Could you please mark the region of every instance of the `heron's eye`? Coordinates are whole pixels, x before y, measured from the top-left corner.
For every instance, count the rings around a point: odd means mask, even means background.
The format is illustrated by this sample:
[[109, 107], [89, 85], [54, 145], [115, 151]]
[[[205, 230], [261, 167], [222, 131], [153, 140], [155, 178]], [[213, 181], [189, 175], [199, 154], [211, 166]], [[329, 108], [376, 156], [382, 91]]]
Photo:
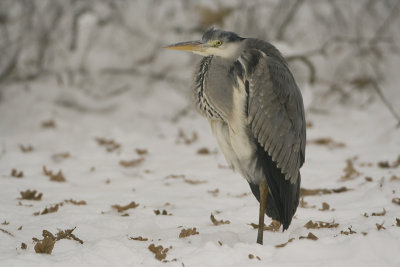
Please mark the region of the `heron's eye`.
[[220, 40], [216, 40], [218, 41], [215, 41], [215, 46], [218, 47], [222, 45], [222, 42]]

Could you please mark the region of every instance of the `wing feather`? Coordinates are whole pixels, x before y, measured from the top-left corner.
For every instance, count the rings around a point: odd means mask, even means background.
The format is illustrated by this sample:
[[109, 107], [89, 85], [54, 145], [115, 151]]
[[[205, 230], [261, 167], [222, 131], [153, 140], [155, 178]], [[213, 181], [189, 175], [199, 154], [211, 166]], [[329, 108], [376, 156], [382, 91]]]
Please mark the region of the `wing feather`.
[[253, 63], [251, 68], [246, 69], [245, 79], [249, 81], [248, 119], [251, 131], [254, 137], [262, 146], [285, 175], [285, 179], [294, 183], [298, 178], [299, 169], [302, 165], [304, 161], [306, 136], [305, 127], [304, 110], [302, 98], [300, 91], [296, 84], [294, 79], [283, 59], [276, 56], [269, 56], [267, 51], [260, 49], [253, 49], [242, 56], [241, 62], [258, 59], [256, 64]]

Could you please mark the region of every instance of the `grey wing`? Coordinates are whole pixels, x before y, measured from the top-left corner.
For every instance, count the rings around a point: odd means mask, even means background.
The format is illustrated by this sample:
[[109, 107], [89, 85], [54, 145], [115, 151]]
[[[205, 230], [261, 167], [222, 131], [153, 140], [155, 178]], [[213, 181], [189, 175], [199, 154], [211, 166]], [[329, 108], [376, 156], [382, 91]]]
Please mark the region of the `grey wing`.
[[303, 101], [300, 91], [286, 63], [280, 58], [267, 56], [265, 53], [259, 50], [253, 50], [253, 58], [258, 58], [258, 63], [253, 65], [246, 73], [246, 78], [248, 82], [248, 120], [252, 134], [258, 141], [285, 175], [285, 179], [290, 180], [293, 184], [297, 180], [300, 167], [304, 164], [305, 152], [306, 134]]

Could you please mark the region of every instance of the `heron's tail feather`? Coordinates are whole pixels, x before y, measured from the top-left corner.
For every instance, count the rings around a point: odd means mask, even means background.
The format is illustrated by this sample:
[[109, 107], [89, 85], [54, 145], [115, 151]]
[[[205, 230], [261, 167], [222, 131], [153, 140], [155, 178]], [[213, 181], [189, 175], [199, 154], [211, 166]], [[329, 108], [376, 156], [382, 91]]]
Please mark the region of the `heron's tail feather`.
[[[289, 226], [296, 211], [299, 203], [300, 193], [300, 180], [301, 182], [300, 172], [298, 178], [294, 184], [287, 180], [286, 181], [284, 175], [279, 168], [277, 168], [276, 164], [264, 149], [260, 145], [257, 149], [257, 167], [262, 168], [264, 174], [269, 188], [269, 192], [266, 204], [266, 214], [270, 217], [280, 222], [283, 226], [283, 230], [286, 230]], [[260, 201], [260, 194], [258, 185], [250, 183], [250, 187], [257, 200]]]

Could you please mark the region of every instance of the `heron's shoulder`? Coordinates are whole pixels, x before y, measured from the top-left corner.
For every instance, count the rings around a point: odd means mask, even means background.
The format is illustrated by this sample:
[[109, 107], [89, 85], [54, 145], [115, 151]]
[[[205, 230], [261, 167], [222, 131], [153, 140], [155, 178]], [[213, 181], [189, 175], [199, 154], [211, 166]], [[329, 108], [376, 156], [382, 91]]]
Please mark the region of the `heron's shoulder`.
[[278, 49], [272, 44], [263, 40], [254, 38], [249, 38], [245, 40], [244, 41], [244, 53], [262, 53], [263, 56], [266, 56], [279, 59], [280, 60], [284, 61], [284, 59], [282, 55]]

